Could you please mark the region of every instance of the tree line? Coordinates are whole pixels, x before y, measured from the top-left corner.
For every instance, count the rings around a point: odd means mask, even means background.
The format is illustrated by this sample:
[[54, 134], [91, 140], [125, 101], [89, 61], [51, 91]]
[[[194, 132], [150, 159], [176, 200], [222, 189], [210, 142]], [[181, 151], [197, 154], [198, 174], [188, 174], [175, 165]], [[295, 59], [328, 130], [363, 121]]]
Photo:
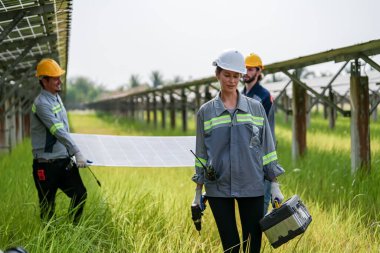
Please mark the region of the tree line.
[[65, 96], [66, 106], [69, 109], [79, 109], [83, 108], [83, 104], [95, 101], [107, 96], [134, 88], [142, 86], [148, 87], [152, 87], [156, 88], [165, 85], [180, 83], [184, 81], [182, 77], [177, 75], [171, 80], [165, 81], [162, 72], [155, 70], [150, 73], [149, 80], [150, 78], [150, 83], [146, 83], [142, 82], [140, 76], [137, 74], [131, 74], [130, 78], [126, 84], [121, 85], [114, 90], [110, 90], [105, 86], [101, 84], [96, 83], [87, 77], [81, 76], [68, 79], [67, 84], [67, 88]]

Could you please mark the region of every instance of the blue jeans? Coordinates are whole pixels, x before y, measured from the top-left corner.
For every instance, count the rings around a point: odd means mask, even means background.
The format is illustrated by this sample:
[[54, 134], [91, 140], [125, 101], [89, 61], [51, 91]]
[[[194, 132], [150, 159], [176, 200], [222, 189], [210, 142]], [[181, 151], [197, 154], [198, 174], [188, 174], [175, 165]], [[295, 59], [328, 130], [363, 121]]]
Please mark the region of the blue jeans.
[[268, 211], [269, 204], [271, 203], [271, 182], [267, 180], [263, 180], [265, 181], [264, 184], [264, 189], [265, 187], [264, 192], [265, 190], [264, 195], [264, 215], [266, 215]]

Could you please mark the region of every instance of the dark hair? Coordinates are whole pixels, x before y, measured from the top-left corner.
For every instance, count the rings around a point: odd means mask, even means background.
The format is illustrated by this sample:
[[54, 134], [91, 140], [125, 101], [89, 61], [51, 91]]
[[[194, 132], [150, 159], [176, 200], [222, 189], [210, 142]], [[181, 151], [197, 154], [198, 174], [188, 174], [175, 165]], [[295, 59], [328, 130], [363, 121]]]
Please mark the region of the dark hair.
[[[261, 72], [260, 75], [258, 77], [257, 82], [259, 82], [263, 79], [263, 75]], [[257, 71], [261, 70], [262, 72], [262, 68], [258, 67], [254, 67], [256, 68], [256, 72]]]
[[258, 78], [257, 82], [261, 81], [263, 79], [264, 75], [261, 73]]
[[216, 75], [219, 75], [223, 69], [221, 67], [217, 66], [215, 71]]
[[43, 84], [42, 79], [44, 79], [48, 80], [50, 78], [47, 76], [41, 76], [39, 79], [39, 83], [42, 88], [44, 89], [44, 85]]

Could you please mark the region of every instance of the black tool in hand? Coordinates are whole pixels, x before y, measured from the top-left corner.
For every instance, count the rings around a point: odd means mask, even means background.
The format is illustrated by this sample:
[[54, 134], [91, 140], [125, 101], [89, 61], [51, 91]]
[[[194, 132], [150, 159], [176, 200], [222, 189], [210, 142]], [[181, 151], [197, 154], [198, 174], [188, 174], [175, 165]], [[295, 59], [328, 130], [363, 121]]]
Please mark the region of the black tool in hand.
[[[100, 182], [92, 171], [88, 165], [87, 167], [93, 176], [99, 186], [100, 187], [101, 187], [101, 183]], [[87, 159], [87, 164], [89, 164], [94, 163], [92, 161], [88, 160]]]
[[203, 212], [206, 208], [206, 204], [207, 200], [205, 196], [203, 194], [201, 197], [201, 204], [199, 205], [192, 205], [191, 207], [192, 219], [196, 228], [200, 235], [201, 227], [201, 221], [203, 213]]

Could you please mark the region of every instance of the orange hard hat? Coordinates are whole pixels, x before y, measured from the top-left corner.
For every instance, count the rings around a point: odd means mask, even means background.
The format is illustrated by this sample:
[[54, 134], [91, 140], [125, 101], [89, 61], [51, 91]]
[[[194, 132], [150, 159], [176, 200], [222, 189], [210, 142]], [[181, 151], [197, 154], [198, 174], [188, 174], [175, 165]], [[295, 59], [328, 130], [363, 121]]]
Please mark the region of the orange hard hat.
[[55, 60], [48, 58], [44, 58], [46, 59], [43, 59], [38, 63], [36, 73], [36, 77], [44, 76], [55, 77], [59, 77], [65, 73], [65, 69], [64, 71]]
[[246, 67], [261, 67], [259, 68], [264, 69], [264, 64], [263, 66], [262, 61], [261, 59], [257, 54], [251, 53], [250, 55], [245, 58], [245, 63]]

